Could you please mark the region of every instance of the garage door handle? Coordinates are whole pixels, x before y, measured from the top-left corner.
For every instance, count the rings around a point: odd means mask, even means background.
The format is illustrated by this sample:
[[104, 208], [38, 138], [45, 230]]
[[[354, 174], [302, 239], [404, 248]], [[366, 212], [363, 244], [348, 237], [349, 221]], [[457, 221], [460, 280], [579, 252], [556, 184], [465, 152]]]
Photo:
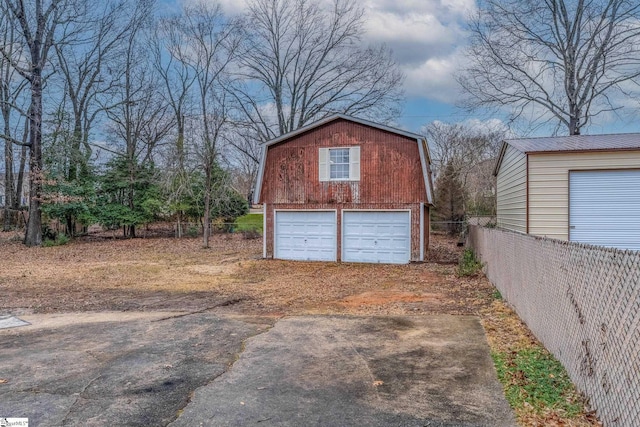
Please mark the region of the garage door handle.
[[570, 226], [570, 229], [576, 229], [576, 226]]

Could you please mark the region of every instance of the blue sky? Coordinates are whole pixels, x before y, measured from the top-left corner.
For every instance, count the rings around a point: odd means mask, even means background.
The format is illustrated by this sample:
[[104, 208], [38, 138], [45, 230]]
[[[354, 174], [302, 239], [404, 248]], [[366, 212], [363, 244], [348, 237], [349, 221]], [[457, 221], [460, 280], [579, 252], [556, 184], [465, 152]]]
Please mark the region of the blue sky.
[[[466, 21], [477, 8], [476, 0], [357, 0], [365, 10], [365, 43], [384, 43], [392, 49], [396, 59], [406, 76], [405, 89], [407, 100], [403, 114], [398, 119], [398, 126], [417, 133], [422, 127], [436, 120], [448, 122], [503, 120], [507, 116], [480, 111], [469, 113], [455, 106], [461, 94], [454, 75], [464, 62], [464, 48], [467, 40]], [[631, 107], [622, 114], [599, 117], [582, 133], [598, 134], [640, 131], [640, 103], [636, 107], [632, 99]], [[246, 0], [210, 0], [219, 2], [226, 13], [233, 15], [244, 12]], [[522, 125], [512, 131], [529, 136], [548, 136], [552, 130], [549, 126], [535, 129]], [[197, 1], [193, 0], [162, 0], [167, 4], [183, 1]], [[328, 2], [331, 0], [311, 0], [321, 2]]]

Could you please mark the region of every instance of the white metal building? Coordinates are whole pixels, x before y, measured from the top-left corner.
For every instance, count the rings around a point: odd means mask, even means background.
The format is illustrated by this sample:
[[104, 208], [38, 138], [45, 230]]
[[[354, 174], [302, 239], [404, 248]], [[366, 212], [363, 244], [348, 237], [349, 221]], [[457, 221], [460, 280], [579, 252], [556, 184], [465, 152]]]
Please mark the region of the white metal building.
[[497, 223], [499, 227], [534, 235], [624, 249], [640, 250], [640, 134], [618, 134], [614, 135], [587, 135], [541, 138], [513, 139], [504, 141], [494, 173], [497, 177]]

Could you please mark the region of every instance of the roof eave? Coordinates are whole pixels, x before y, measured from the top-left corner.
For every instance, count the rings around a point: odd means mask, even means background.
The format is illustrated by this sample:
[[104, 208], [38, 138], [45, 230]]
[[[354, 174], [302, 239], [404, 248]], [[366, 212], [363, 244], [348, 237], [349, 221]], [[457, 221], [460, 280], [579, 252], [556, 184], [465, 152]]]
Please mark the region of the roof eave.
[[606, 152], [629, 151], [640, 151], [640, 147], [622, 147], [620, 148], [604, 148], [582, 149], [558, 150], [535, 150], [525, 151], [525, 154], [565, 154], [599, 152]]
[[392, 133], [408, 137], [409, 138], [418, 140], [425, 137], [421, 135], [388, 126], [379, 124], [363, 119], [350, 116], [343, 114], [334, 114], [325, 118], [304, 126], [300, 128], [270, 140], [262, 143], [264, 147], [283, 142], [298, 135], [333, 121], [340, 119], [357, 123]]
[[498, 158], [498, 159], [494, 168], [493, 175], [497, 177], [502, 162], [506, 151], [506, 148], [508, 144], [509, 143], [505, 140], [502, 144]]

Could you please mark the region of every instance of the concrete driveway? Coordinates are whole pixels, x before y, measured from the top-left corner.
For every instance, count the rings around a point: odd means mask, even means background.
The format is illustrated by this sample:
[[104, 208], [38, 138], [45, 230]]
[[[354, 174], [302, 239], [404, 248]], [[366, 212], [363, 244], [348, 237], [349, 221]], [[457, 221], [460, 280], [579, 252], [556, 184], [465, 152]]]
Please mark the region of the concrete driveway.
[[454, 426], [514, 426], [514, 419], [496, 379], [484, 333], [477, 318], [468, 316], [351, 317], [315, 316], [285, 318], [274, 323], [268, 318], [222, 315], [207, 313], [113, 313], [20, 316], [33, 326], [0, 330], [0, 417], [28, 417], [32, 426], [101, 426], [105, 425], [142, 426]]

